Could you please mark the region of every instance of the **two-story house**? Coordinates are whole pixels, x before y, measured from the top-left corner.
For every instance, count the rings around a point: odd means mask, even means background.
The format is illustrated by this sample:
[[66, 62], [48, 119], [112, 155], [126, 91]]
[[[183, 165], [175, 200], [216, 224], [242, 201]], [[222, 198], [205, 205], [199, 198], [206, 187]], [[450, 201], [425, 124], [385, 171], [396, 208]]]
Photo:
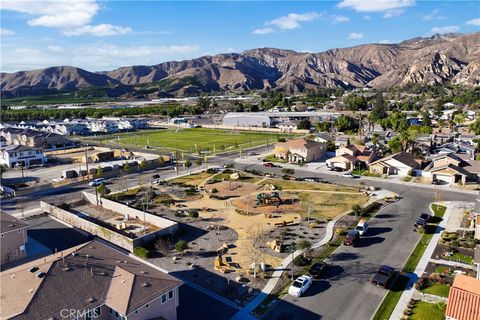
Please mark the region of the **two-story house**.
[[26, 167], [37, 164], [42, 164], [46, 162], [46, 159], [44, 155], [42, 150], [38, 148], [33, 148], [21, 145], [9, 145], [5, 147], [0, 149], [0, 165], [5, 165], [11, 168], [17, 166], [21, 166]]
[[327, 144], [301, 138], [297, 139], [292, 139], [285, 142], [277, 142], [275, 145], [275, 157], [281, 159], [291, 162], [299, 163], [302, 162], [309, 162], [317, 160], [321, 158], [325, 155], [327, 148]]
[[177, 308], [179, 304], [179, 287], [182, 282], [151, 265], [148, 265], [140, 259], [126, 254], [100, 240], [94, 240], [80, 245], [7, 270], [0, 273], [0, 287], [2, 294], [0, 301], [0, 319], [73, 319], [132, 320], [162, 319], [171, 320], [177, 319]]
[[27, 229], [30, 226], [26, 223], [0, 210], [0, 231], [1, 235], [0, 248], [1, 248], [0, 255], [1, 256], [0, 263], [2, 265], [25, 257], [26, 255]]

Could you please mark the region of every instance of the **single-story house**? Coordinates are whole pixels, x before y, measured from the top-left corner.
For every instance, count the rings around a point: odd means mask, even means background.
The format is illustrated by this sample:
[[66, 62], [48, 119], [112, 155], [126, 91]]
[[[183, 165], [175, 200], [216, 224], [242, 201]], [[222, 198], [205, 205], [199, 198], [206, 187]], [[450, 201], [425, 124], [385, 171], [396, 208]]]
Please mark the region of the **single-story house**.
[[332, 167], [336, 167], [341, 168], [345, 170], [350, 170], [354, 169], [358, 167], [363, 168], [368, 168], [369, 166], [377, 157], [375, 151], [369, 149], [363, 145], [351, 144], [340, 148], [336, 150], [336, 156], [327, 160], [327, 166]]
[[476, 320], [480, 319], [480, 280], [472, 277], [460, 274], [456, 274], [452, 287], [450, 288], [445, 315], [445, 320]]
[[465, 160], [461, 158], [466, 156], [465, 155], [450, 153], [434, 158], [430, 164], [424, 169], [424, 175], [437, 180], [443, 181], [450, 184], [455, 183], [465, 184], [468, 183], [478, 183], [480, 171], [480, 161], [472, 160]]
[[385, 157], [378, 160], [370, 164], [370, 172], [376, 174], [381, 174], [405, 176], [411, 174], [418, 175], [421, 167], [422, 160], [414, 158], [410, 153], [403, 152], [399, 152]]

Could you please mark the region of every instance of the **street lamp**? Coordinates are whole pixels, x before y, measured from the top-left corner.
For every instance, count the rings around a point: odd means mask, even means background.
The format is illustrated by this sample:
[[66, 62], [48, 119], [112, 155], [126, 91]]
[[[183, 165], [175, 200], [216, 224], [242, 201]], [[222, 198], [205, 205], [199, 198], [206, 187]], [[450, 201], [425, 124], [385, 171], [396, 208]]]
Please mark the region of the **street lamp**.
[[291, 277], [293, 283], [294, 280], [294, 273], [295, 275], [294, 268], [294, 254], [296, 250], [296, 248], [295, 244], [293, 244], [290, 246], [290, 250], [292, 255], [292, 272]]

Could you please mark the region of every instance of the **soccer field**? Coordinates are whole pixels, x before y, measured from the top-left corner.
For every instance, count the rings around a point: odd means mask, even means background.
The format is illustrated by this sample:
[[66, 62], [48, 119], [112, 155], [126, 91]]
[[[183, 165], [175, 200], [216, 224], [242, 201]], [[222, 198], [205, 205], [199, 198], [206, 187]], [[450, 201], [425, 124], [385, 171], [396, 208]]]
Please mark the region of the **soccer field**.
[[146, 146], [161, 148], [165, 148], [177, 149], [189, 152], [195, 152], [204, 150], [220, 152], [247, 148], [265, 144], [271, 144], [277, 142], [279, 137], [288, 138], [289, 134], [285, 134], [242, 131], [220, 130], [200, 128], [192, 128], [190, 129], [172, 129], [150, 130], [128, 133], [111, 135], [102, 137], [101, 141], [112, 144], [118, 144], [126, 147], [133, 146], [139, 148]]

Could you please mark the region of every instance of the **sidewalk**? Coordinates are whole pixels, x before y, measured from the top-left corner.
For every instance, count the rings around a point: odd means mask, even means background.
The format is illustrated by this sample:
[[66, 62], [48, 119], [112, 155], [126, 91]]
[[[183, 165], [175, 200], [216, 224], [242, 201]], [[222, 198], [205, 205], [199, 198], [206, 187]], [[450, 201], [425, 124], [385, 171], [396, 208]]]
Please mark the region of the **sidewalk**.
[[[466, 193], [471, 194], [478, 195], [480, 191], [472, 190], [466, 190], [451, 188], [451, 185], [443, 185], [423, 184], [412, 182], [406, 182], [399, 179], [401, 178], [394, 176], [389, 179], [366, 176], [361, 176], [361, 181], [367, 181], [389, 183], [408, 186], [413, 187], [425, 188], [439, 190], [444, 190], [454, 192]], [[325, 167], [325, 163], [314, 162], [312, 163], [308, 163], [302, 166], [297, 165], [293, 164], [285, 163], [279, 164], [284, 168], [289, 168], [293, 169], [297, 171], [303, 171], [315, 173], [319, 173], [334, 176], [339, 178], [340, 174], [336, 172], [332, 172], [324, 170], [321, 170], [321, 168]], [[263, 161], [256, 159], [269, 154], [260, 154], [262, 155], [250, 156], [245, 158], [235, 159], [234, 161], [238, 163], [249, 164], [253, 164], [262, 165]]]
[[442, 231], [444, 230], [448, 220], [453, 211], [458, 209], [454, 204], [454, 202], [442, 202], [442, 206], [443, 205], [447, 206], [447, 209], [440, 224], [439, 224], [426, 249], [413, 274], [407, 274], [410, 278], [407, 288], [403, 293], [394, 310], [390, 317], [390, 320], [397, 320], [402, 318], [404, 310], [407, 308], [409, 302], [412, 298], [416, 290], [414, 284], [424, 272], [428, 264], [436, 246], [441, 236]]
[[[298, 250], [293, 253], [293, 258], [290, 254], [283, 260], [279, 266], [274, 272], [266, 285], [258, 295], [248, 304], [235, 315], [231, 320], [256, 319], [249, 314], [259, 305], [263, 302], [263, 301], [273, 290], [287, 267], [292, 261], [296, 257], [303, 254], [304, 250]], [[334, 230], [334, 226], [337, 221], [349, 212], [343, 214], [328, 222], [326, 227], [326, 231], [324, 237], [319, 241], [313, 244], [312, 248], [317, 248], [322, 246], [328, 243], [332, 239]]]

